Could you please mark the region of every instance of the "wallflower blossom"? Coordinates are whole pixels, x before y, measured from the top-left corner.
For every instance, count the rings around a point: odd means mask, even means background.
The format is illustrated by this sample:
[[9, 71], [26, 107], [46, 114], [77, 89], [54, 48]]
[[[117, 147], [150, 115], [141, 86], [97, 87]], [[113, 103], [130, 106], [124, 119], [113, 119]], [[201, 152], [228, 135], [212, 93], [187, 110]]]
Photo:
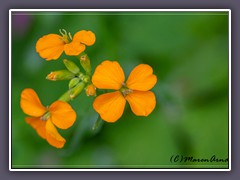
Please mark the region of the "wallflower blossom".
[[82, 30], [78, 32], [72, 37], [70, 33], [68, 33], [64, 30], [60, 31], [61, 35], [55, 34], [51, 34], [45, 35], [38, 40], [36, 44], [36, 50], [42, 58], [46, 59], [47, 61], [51, 60], [55, 60], [59, 58], [63, 51], [68, 55], [73, 56], [79, 55], [81, 53], [85, 51], [86, 46], [90, 46], [94, 44], [96, 39], [95, 34], [91, 31]]
[[24, 113], [32, 117], [26, 117], [26, 122], [32, 126], [37, 132], [39, 136], [46, 140], [49, 144], [57, 148], [62, 148], [64, 145], [66, 141], [58, 132], [55, 126], [56, 126], [61, 129], [66, 129], [72, 126], [76, 119], [76, 113], [68, 103], [61, 101], [56, 101], [53, 103], [48, 107], [44, 107], [41, 103], [39, 98], [35, 91], [32, 89], [27, 89], [29, 88], [22, 90], [21, 96], [20, 105]]
[[99, 65], [96, 69], [92, 77], [92, 82], [94, 86], [100, 89], [109, 89], [116, 90], [115, 92], [111, 92], [97, 96], [93, 103], [93, 107], [100, 115], [102, 119], [108, 122], [115, 122], [122, 116], [125, 106], [127, 100], [130, 105], [131, 109], [135, 115], [140, 116], [148, 116], [152, 112], [155, 107], [156, 103], [156, 99], [154, 93], [148, 90], [153, 88], [157, 81], [157, 77], [153, 74], [153, 70], [149, 65], [145, 64], [141, 64], [135, 67], [130, 74], [128, 79], [125, 84], [125, 76], [123, 71], [121, 67], [118, 62], [114, 61], [110, 61], [106, 60]]

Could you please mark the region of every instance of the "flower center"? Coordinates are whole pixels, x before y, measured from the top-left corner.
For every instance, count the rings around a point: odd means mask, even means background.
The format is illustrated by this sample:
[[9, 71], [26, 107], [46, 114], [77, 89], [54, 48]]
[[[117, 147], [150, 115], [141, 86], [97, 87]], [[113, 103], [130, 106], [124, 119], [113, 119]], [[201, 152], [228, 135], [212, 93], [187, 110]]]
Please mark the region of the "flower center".
[[71, 41], [72, 41], [72, 37], [70, 32], [66, 33], [68, 32], [64, 29], [60, 29], [59, 31], [62, 36], [62, 41], [67, 44], [68, 43]]
[[128, 88], [125, 83], [122, 83], [123, 86], [120, 88], [120, 91], [123, 95], [125, 97], [129, 94], [133, 92], [133, 90]]
[[40, 116], [40, 120], [41, 120], [45, 121], [49, 119], [51, 115], [51, 113], [49, 111], [47, 112], [41, 117]]

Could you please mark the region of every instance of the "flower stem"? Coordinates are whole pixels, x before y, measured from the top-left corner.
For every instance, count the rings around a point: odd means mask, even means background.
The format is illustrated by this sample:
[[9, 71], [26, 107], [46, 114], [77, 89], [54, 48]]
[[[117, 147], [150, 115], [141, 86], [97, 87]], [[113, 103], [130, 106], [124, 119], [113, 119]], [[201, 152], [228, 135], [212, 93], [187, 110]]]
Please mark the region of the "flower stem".
[[103, 121], [99, 115], [98, 118], [95, 122], [92, 128], [93, 131], [97, 130], [101, 125], [102, 125]]

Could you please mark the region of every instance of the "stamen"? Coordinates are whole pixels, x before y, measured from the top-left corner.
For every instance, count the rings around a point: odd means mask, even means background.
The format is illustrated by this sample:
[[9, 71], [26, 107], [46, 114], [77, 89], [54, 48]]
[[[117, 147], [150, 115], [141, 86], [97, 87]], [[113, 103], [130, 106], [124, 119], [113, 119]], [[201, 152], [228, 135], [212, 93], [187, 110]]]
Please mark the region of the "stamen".
[[69, 40], [72, 40], [72, 37], [70, 33], [66, 33], [68, 32], [64, 29], [59, 29], [59, 31], [62, 36], [62, 38], [63, 42], [68, 43], [69, 43]]
[[41, 118], [40, 116], [40, 120], [41, 120], [45, 121], [49, 119], [51, 115], [50, 112], [45, 113]]
[[[125, 86], [123, 86], [120, 90], [120, 91], [123, 95], [124, 97], [133, 92], [133, 90], [128, 88]], [[124, 82], [124, 84], [125, 84], [125, 83]]]
[[66, 36], [67, 35], [67, 31], [64, 29], [59, 29], [59, 31], [62, 36]]
[[72, 36], [70, 32], [69, 31], [68, 35], [70, 39], [71, 40], [72, 40]]

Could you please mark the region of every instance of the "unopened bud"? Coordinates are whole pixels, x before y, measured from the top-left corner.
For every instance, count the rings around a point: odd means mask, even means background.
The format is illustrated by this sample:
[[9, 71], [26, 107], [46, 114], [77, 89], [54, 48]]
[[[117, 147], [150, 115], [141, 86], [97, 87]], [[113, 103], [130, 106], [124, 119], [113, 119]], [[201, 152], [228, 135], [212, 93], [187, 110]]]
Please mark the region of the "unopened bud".
[[81, 93], [85, 86], [85, 83], [81, 82], [79, 83], [74, 87], [71, 89], [70, 98], [73, 99], [75, 98]]
[[78, 66], [73, 62], [69, 60], [65, 59], [63, 61], [67, 69], [73, 73], [76, 74], [79, 72], [80, 72], [80, 70]]
[[46, 79], [53, 81], [62, 80], [68, 80], [74, 78], [75, 76], [73, 73], [67, 70], [61, 70], [52, 72], [51, 73], [47, 75]]
[[79, 83], [80, 79], [76, 77], [76, 78], [71, 79], [69, 83], [69, 89], [73, 88], [75, 86]]
[[96, 96], [96, 87], [92, 84], [91, 84], [87, 86], [85, 90], [87, 96]]
[[92, 74], [91, 73], [91, 67], [90, 60], [87, 54], [84, 54], [80, 56], [80, 62], [82, 66], [88, 75]]

